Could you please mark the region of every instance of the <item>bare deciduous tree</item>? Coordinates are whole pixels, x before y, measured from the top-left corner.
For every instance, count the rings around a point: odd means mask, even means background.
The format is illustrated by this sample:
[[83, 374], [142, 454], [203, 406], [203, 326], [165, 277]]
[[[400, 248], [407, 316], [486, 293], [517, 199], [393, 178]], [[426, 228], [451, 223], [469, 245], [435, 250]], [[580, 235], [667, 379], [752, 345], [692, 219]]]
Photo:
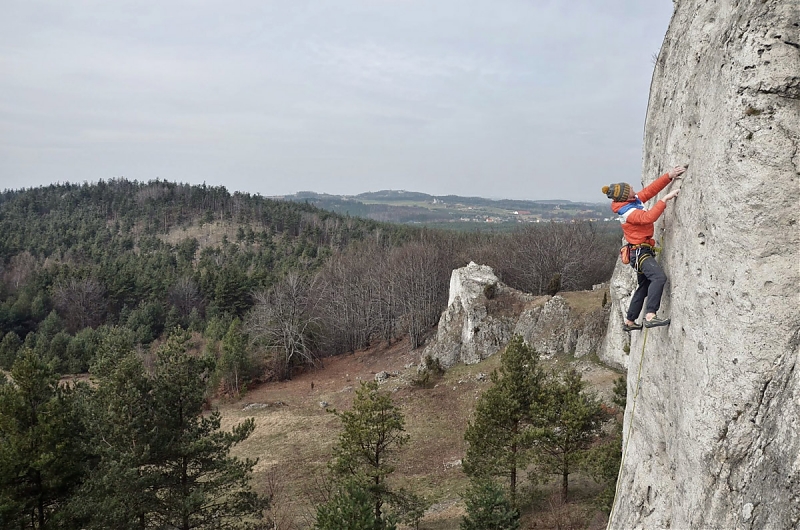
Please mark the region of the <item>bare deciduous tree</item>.
[[193, 309], [197, 308], [198, 312], [202, 312], [202, 305], [203, 299], [198, 286], [190, 277], [181, 277], [176, 282], [169, 290], [168, 295], [168, 300], [169, 304], [175, 307], [178, 313], [181, 318], [188, 318]]
[[273, 360], [276, 370], [282, 378], [291, 378], [292, 367], [301, 364], [314, 364], [317, 359], [315, 352], [315, 335], [317, 320], [315, 313], [318, 297], [313, 295], [316, 286], [310, 283], [296, 273], [291, 272], [269, 290], [260, 292], [254, 294], [255, 304], [247, 316], [245, 328], [253, 341], [263, 346], [274, 355]]
[[298, 509], [298, 501], [296, 495], [292, 495], [288, 490], [285, 477], [277, 467], [273, 465], [264, 475], [263, 482], [264, 494], [268, 501], [268, 508], [266, 512], [266, 521], [268, 530], [293, 530], [297, 528], [294, 523], [294, 511]]
[[60, 316], [64, 319], [67, 329], [72, 333], [87, 327], [95, 327], [102, 323], [106, 310], [106, 302], [104, 298], [105, 291], [102, 285], [96, 280], [92, 278], [78, 279], [72, 278], [55, 286], [53, 292], [53, 301]]
[[398, 318], [402, 310], [400, 306], [399, 284], [388, 252], [384, 251], [376, 254], [374, 273], [371, 277], [373, 284], [373, 290], [377, 295], [375, 307], [378, 331], [382, 339], [390, 343], [395, 338], [398, 328]]
[[375, 340], [392, 341], [399, 333], [407, 333], [413, 348], [420, 346], [426, 333], [437, 321], [446, 304], [449, 277], [453, 269], [474, 260], [492, 266], [504, 282], [513, 287], [538, 294], [546, 292], [549, 285], [557, 284], [565, 289], [585, 289], [610, 277], [615, 254], [607, 236], [600, 237], [590, 224], [552, 224], [529, 226], [510, 234], [458, 234], [443, 232], [423, 232], [414, 240], [399, 246], [386, 245], [379, 235], [372, 240], [353, 243], [344, 250], [335, 252], [316, 277], [319, 294], [314, 313], [324, 334], [315, 346], [323, 346], [327, 354], [334, 354], [368, 347]]
[[441, 312], [445, 308], [449, 284], [450, 266], [449, 261], [437, 245], [423, 242], [412, 242], [390, 251], [390, 260], [394, 267], [394, 276], [397, 282], [400, 302], [403, 312], [403, 322], [405, 330], [409, 336], [412, 348], [416, 348], [421, 344], [425, 331], [436, 323]]
[[12, 257], [6, 270], [3, 275], [4, 282], [11, 292], [15, 292], [26, 283], [35, 270], [36, 266], [36, 259], [30, 252], [26, 250]]
[[320, 314], [328, 333], [328, 345], [332, 352], [353, 351], [368, 346], [373, 335], [380, 326], [375, 308], [378, 302], [378, 298], [376, 282], [372, 279], [377, 272], [377, 265], [380, 259], [380, 249], [369, 245], [355, 245], [346, 252], [335, 254], [324, 267], [319, 276], [320, 283], [324, 288]]
[[566, 290], [584, 289], [608, 279], [613, 269], [615, 253], [614, 248], [588, 223], [552, 223], [544, 225], [527, 226], [509, 235], [496, 238], [483, 251], [487, 261], [508, 285], [536, 294], [544, 294], [553, 277], [560, 275], [561, 287]]

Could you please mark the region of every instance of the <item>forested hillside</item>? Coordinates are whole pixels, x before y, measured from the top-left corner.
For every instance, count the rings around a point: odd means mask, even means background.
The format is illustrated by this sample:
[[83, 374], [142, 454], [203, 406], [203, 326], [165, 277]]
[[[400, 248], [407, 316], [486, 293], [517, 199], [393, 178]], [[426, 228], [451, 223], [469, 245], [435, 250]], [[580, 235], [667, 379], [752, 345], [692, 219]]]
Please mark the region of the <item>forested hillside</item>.
[[[0, 366], [8, 370], [23, 347], [31, 348], [63, 374], [88, 371], [104, 336], [115, 326], [130, 331], [136, 344], [144, 348], [177, 327], [203, 335], [212, 346], [209, 353], [245, 357], [226, 361], [245, 376], [289, 377], [293, 368], [323, 356], [361, 348], [377, 340], [390, 340], [407, 333], [416, 347], [445, 306], [450, 270], [473, 260], [492, 265], [506, 283], [531, 292], [586, 288], [610, 277], [618, 233], [586, 224], [530, 226], [507, 235], [435, 231], [342, 216], [302, 203], [271, 200], [218, 187], [117, 179], [93, 184], [64, 184], [0, 193]], [[225, 338], [245, 344], [235, 353], [222, 347]]]
[[[0, 202], [0, 366], [8, 372], [0, 373], [0, 528], [273, 528], [264, 510], [273, 502], [252, 485], [255, 460], [231, 457], [231, 449], [254, 433], [252, 418], [222, 431], [220, 413], [207, 407], [216, 396], [240, 397], [254, 381], [291, 378], [298, 369], [326, 357], [408, 337], [411, 348], [420, 346], [446, 306], [451, 270], [472, 261], [490, 264], [506, 284], [537, 294], [586, 288], [610, 278], [619, 239], [617, 227], [599, 230], [589, 223], [529, 225], [512, 233], [448, 232], [381, 223], [338, 215], [304, 204], [271, 200], [218, 188], [156, 181], [143, 183], [121, 180], [80, 185], [64, 184], [2, 193]], [[409, 492], [399, 515], [418, 521], [424, 505]], [[319, 528], [343, 528], [338, 522], [325, 527], [325, 516], [338, 514], [335, 496], [317, 514]], [[60, 383], [59, 375], [88, 373], [92, 383]], [[363, 397], [394, 409], [389, 400], [367, 389]], [[394, 428], [402, 432], [401, 416]]]

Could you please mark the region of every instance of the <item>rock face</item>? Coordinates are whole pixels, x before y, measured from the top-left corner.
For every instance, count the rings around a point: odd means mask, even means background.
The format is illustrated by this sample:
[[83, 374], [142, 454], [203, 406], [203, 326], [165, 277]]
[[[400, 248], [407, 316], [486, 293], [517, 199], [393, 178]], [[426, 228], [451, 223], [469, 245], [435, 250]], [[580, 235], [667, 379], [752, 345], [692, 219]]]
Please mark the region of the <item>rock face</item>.
[[607, 323], [608, 311], [601, 308], [588, 312], [579, 312], [572, 308], [564, 297], [569, 295], [565, 293], [564, 295], [555, 295], [544, 302], [525, 309], [520, 315], [512, 333], [521, 335], [526, 342], [545, 357], [564, 353], [571, 354], [579, 358], [599, 351]]
[[544, 356], [560, 353], [572, 353], [577, 357], [598, 351], [606, 328], [608, 311], [598, 306], [594, 311], [578, 311], [572, 308], [562, 296], [533, 296], [508, 287], [500, 282], [490, 267], [471, 263], [466, 267], [454, 270], [451, 276], [448, 308], [442, 313], [435, 338], [422, 353], [423, 360], [428, 355], [439, 360], [441, 365], [446, 368], [460, 362], [471, 364], [479, 362], [503, 348], [515, 334], [519, 334]]
[[[610, 529], [648, 528], [771, 529], [800, 528], [800, 296], [800, 28], [799, 0], [679, 0], [657, 61], [647, 115], [643, 172], [647, 183], [676, 163], [691, 162], [678, 199], [670, 204], [655, 230], [664, 247], [660, 260], [669, 278], [661, 313], [672, 318], [671, 327], [648, 330], [646, 346], [643, 333], [634, 332], [630, 355], [625, 433], [626, 449]], [[632, 417], [637, 381], [640, 389]]]
[[609, 317], [608, 329], [605, 335], [598, 355], [601, 361], [610, 366], [620, 369], [628, 369], [630, 356], [630, 334], [622, 330], [625, 315], [632, 295], [637, 286], [636, 274], [631, 267], [618, 260], [609, 287], [611, 306]]
[[423, 359], [428, 355], [439, 360], [441, 365], [446, 368], [460, 362], [473, 365], [494, 353], [510, 340], [514, 322], [505, 314], [489, 314], [487, 306], [490, 299], [501, 297], [516, 299], [511, 301], [523, 304], [527, 302], [526, 297], [518, 298], [516, 293], [501, 284], [491, 268], [471, 263], [467, 266], [453, 271], [451, 275], [448, 306], [440, 318], [435, 341], [426, 347], [423, 353]]

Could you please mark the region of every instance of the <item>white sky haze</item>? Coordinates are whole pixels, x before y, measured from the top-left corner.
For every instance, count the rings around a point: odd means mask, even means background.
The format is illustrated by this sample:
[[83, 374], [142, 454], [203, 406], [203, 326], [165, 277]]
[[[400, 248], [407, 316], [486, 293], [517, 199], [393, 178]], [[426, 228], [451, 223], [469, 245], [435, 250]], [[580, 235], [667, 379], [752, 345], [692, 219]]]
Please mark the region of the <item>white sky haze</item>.
[[673, 10], [670, 0], [576, 0], [572, 1], [502, 0], [172, 1], [6, 0], [0, 20], [0, 189], [14, 189], [65, 181], [79, 182], [120, 177], [224, 185], [229, 189], [273, 196], [307, 190], [345, 195], [387, 189], [502, 198], [603, 201], [600, 186], [621, 180], [639, 184], [643, 125], [653, 65]]

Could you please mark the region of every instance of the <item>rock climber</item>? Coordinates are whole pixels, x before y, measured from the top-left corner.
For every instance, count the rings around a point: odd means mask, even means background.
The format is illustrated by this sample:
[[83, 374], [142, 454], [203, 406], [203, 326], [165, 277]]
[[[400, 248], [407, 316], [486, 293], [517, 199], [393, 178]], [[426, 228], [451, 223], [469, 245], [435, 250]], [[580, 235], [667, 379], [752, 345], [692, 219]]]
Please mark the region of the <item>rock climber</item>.
[[[632, 298], [623, 326], [623, 331], [641, 330], [643, 326], [647, 328], [669, 325], [670, 319], [657, 318], [663, 290], [667, 278], [655, 257], [654, 223], [666, 209], [666, 202], [676, 198], [680, 190], [676, 189], [668, 193], [648, 211], [643, 204], [655, 196], [675, 179], [680, 177], [687, 169], [683, 166], [676, 166], [637, 193], [633, 192], [632, 187], [627, 183], [619, 183], [608, 186], [603, 186], [602, 191], [612, 202], [611, 209], [619, 216], [627, 246], [622, 248], [629, 253], [630, 264], [637, 273], [638, 286]], [[640, 324], [635, 323], [647, 298], [645, 320]]]

